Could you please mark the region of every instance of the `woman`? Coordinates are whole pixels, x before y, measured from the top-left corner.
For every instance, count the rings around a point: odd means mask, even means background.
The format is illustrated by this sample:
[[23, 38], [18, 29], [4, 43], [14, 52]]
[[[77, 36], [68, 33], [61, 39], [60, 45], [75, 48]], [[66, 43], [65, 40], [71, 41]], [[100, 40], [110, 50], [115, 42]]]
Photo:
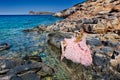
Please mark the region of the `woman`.
[[76, 63], [80, 63], [84, 65], [84, 66], [88, 66], [92, 64], [92, 59], [91, 52], [87, 45], [86, 44], [86, 40], [85, 36], [86, 36], [84, 32], [82, 31], [80, 31], [77, 35], [77, 36], [70, 39], [66, 39], [65, 37], [64, 41], [61, 41], [61, 46], [62, 50], [61, 61], [64, 57]]

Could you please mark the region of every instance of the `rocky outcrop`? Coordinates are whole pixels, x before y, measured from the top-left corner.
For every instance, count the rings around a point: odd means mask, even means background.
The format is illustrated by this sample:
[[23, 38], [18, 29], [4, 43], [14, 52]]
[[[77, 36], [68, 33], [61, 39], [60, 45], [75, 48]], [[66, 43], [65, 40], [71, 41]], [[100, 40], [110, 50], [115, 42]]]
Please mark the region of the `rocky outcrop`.
[[1, 56], [0, 61], [0, 80], [42, 80], [42, 78], [45, 79], [45, 77], [43, 76], [52, 75], [54, 73], [53, 69], [49, 67], [43, 63], [39, 61], [38, 62], [38, 58], [41, 58], [38, 56], [28, 56], [28, 57], [21, 59], [22, 58], [18, 59], [16, 59], [2, 58]]
[[34, 27], [36, 28], [26, 29], [22, 31], [26, 33], [29, 32], [40, 32], [47, 31], [46, 27], [47, 29], [47, 26], [43, 25], [41, 25], [39, 26]]
[[[118, 32], [120, 31], [120, 11], [119, 9], [120, 5], [120, 1], [118, 0], [109, 1], [107, 0], [99, 0], [91, 1], [91, 2], [88, 0], [88, 1], [81, 4], [78, 4], [71, 8], [65, 10], [61, 12], [55, 14], [59, 14], [59, 17], [63, 17], [63, 15], [67, 15], [65, 13], [69, 12], [70, 13], [66, 16], [68, 16], [64, 21], [58, 22], [54, 25], [51, 26], [53, 26], [55, 30], [59, 30], [64, 31], [65, 28], [65, 31], [68, 31], [68, 27], [70, 32], [71, 28], [73, 30], [77, 27], [83, 27], [86, 32], [91, 33], [103, 33], [111, 31]], [[74, 12], [75, 13], [71, 13], [68, 11], [70, 11], [73, 10]], [[75, 10], [76, 9], [78, 10]]]
[[[58, 13], [56, 13], [56, 16], [63, 17], [65, 17], [65, 19], [61, 21], [59, 21], [49, 26], [44, 27], [46, 28], [37, 27], [31, 30], [28, 30], [28, 32], [34, 30], [32, 31], [43, 32], [47, 32], [47, 50], [49, 54], [50, 58], [48, 59], [47, 60], [49, 65], [50, 65], [54, 68], [58, 79], [65, 80], [65, 79], [74, 80], [80, 80], [78, 79], [85, 80], [119, 80], [120, 78], [120, 32], [120, 8], [119, 10], [120, 5], [120, 1], [118, 0], [86, 0], [88, 1], [80, 4], [78, 4], [76, 5], [71, 8], [70, 8]], [[65, 38], [71, 38], [73, 35], [81, 29], [83, 29], [87, 34], [87, 44], [90, 48], [92, 53], [93, 63], [90, 67], [85, 67], [80, 64], [76, 64], [64, 58], [62, 63], [60, 60], [61, 51], [60, 42], [61, 41]], [[60, 78], [59, 75], [63, 77], [64, 78]], [[57, 72], [59, 71], [64, 71], [62, 72]], [[64, 75], [61, 74], [64, 73]]]
[[[74, 33], [82, 28], [84, 29], [84, 31], [88, 33], [87, 36], [87, 44], [89, 45], [92, 52], [93, 60], [93, 64], [88, 70], [84, 70], [84, 72], [82, 73], [88, 72], [92, 79], [88, 78], [87, 79], [87, 75], [84, 75], [84, 79], [82, 76], [82, 79], [91, 80], [102, 80], [100, 79], [107, 80], [118, 80], [120, 79], [119, 75], [120, 75], [119, 69], [120, 59], [120, 36], [120, 9], [119, 11], [120, 1], [118, 0], [88, 0], [88, 1], [81, 4], [77, 4], [77, 5], [71, 8], [67, 9], [62, 12], [56, 13], [56, 17], [57, 15], [60, 17], [64, 17], [65, 19], [47, 27], [47, 31], [48, 30], [56, 32], [55, 36], [49, 38], [49, 43], [51, 46], [55, 46], [60, 49], [60, 42], [64, 37], [62, 34], [61, 38], [58, 36], [65, 32], [70, 33]], [[64, 59], [64, 61], [67, 65], [67, 67], [71, 69], [71, 67], [75, 71], [80, 71], [80, 69], [74, 69], [79, 66], [75, 66], [72, 62], [70, 63], [68, 60]], [[80, 74], [83, 74], [79, 72], [78, 73], [72, 72], [76, 78], [72, 79], [74, 80], [75, 79], [77, 80], [81, 78]], [[58, 32], [64, 32], [62, 33], [56, 33]], [[73, 13], [72, 11], [73, 9]], [[73, 65], [71, 66], [69, 65]], [[83, 67], [82, 69], [84, 69]]]
[[59, 17], [65, 18], [74, 13], [78, 10], [79, 10], [79, 7], [81, 3], [79, 3], [77, 4], [72, 7], [59, 12], [55, 13], [54, 16]]

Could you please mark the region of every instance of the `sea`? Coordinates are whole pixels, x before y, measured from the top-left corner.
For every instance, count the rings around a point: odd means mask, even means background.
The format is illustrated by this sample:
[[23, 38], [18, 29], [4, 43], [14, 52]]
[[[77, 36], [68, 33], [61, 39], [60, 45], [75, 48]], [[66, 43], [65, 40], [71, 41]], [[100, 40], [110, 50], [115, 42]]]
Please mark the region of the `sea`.
[[[40, 34], [33, 32], [35, 33], [24, 33], [23, 30], [36, 27], [36, 26], [41, 25], [50, 25], [56, 22], [57, 21], [62, 20], [61, 18], [57, 18], [51, 15], [0, 15], [0, 44], [6, 43], [10, 45], [10, 48], [6, 50], [2, 51], [0, 51], [0, 56], [9, 57], [20, 57], [26, 55], [24, 54], [28, 54], [35, 53], [36, 49], [37, 51], [40, 45], [39, 43], [44, 37], [42, 36], [42, 39]], [[45, 34], [41, 34], [43, 35]]]

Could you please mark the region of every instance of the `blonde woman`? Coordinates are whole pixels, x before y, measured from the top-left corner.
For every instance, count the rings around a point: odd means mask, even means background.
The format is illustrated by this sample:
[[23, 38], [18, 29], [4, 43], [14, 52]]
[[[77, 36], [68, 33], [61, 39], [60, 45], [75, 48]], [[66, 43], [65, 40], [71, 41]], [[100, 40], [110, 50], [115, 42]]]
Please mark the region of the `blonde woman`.
[[91, 52], [87, 45], [86, 44], [86, 35], [83, 31], [82, 29], [76, 36], [77, 37], [73, 37], [70, 39], [66, 39], [65, 37], [64, 41], [61, 41], [61, 47], [62, 49], [61, 62], [65, 56], [66, 59], [68, 59], [76, 63], [80, 63], [85, 66], [88, 66], [92, 64], [92, 59]]

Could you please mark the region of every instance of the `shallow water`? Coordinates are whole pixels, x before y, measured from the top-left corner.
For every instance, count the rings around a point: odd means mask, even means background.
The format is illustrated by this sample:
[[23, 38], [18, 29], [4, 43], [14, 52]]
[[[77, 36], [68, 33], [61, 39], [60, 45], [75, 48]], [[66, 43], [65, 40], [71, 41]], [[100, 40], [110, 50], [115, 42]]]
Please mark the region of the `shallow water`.
[[42, 41], [44, 39], [44, 35], [46, 34], [41, 34], [41, 35], [37, 33], [23, 33], [22, 30], [35, 27], [35, 26], [40, 25], [48, 25], [52, 24], [57, 21], [62, 19], [58, 18], [57, 18], [50, 15], [1, 15], [0, 18], [0, 44], [3, 43], [7, 43], [11, 46], [10, 49], [2, 51], [1, 53], [0, 51], [0, 56], [10, 57], [14, 57], [19, 56], [19, 57], [26, 54], [29, 54], [37, 50], [41, 47], [40, 44], [41, 44], [40, 41]]

